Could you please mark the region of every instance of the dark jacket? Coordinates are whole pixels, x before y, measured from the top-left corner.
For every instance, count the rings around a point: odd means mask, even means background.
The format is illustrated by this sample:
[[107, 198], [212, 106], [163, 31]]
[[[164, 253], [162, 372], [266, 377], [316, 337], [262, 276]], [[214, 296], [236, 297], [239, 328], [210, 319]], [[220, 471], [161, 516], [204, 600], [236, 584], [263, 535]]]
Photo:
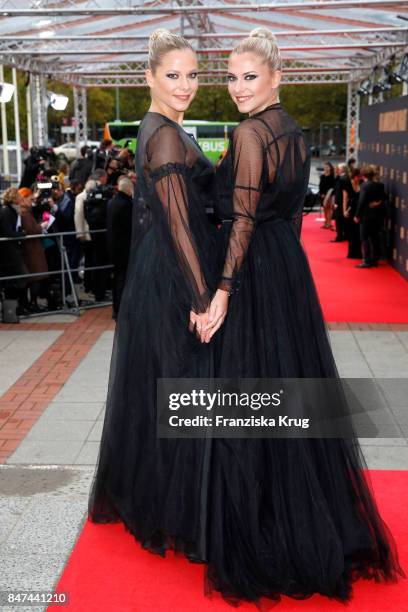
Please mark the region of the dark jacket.
[[75, 231], [74, 212], [75, 214], [75, 197], [73, 193], [70, 189], [67, 189], [61, 199], [57, 203], [58, 209], [55, 215], [59, 233], [60, 232], [66, 232]]
[[108, 204], [107, 217], [107, 232], [108, 246], [112, 262], [115, 267], [122, 269], [127, 268], [131, 243], [132, 221], [132, 214], [133, 198], [122, 192], [118, 191]]
[[78, 180], [81, 184], [84, 187], [88, 179], [92, 172], [93, 162], [93, 158], [84, 157], [86, 158], [77, 158], [72, 165], [70, 170], [69, 177], [70, 181], [74, 180]]
[[38, 174], [39, 174], [41, 167], [37, 160], [31, 155], [24, 160], [24, 170], [20, 184], [18, 188], [28, 187], [26, 188], [31, 188], [33, 184], [36, 180]]
[[[355, 216], [363, 221], [367, 219], [374, 219], [383, 217], [386, 198], [384, 183], [377, 181], [368, 180], [361, 184], [360, 191], [360, 195]], [[377, 207], [371, 208], [369, 206], [370, 202], [380, 201], [383, 203]]]
[[[21, 240], [15, 240], [7, 242], [0, 242], [0, 276], [8, 276], [22, 274], [26, 272], [23, 261]], [[0, 237], [22, 237], [25, 232], [16, 229], [18, 214], [12, 206], [3, 206], [0, 207]]]

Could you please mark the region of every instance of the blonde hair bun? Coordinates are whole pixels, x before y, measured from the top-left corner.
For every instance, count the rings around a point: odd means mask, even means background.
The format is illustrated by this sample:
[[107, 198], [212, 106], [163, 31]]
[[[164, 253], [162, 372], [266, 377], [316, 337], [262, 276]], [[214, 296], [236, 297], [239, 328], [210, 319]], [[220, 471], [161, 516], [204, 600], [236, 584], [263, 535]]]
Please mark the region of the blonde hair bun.
[[158, 41], [162, 39], [171, 39], [172, 35], [170, 31], [166, 29], [162, 28], [157, 28], [149, 37], [149, 47]]
[[254, 38], [263, 38], [268, 40], [275, 44], [277, 43], [277, 39], [275, 35], [269, 30], [266, 28], [259, 27], [254, 29], [249, 33], [249, 37]]
[[154, 73], [158, 65], [160, 65], [165, 54], [171, 51], [189, 49], [194, 51], [189, 41], [182, 37], [175, 34], [164, 28], [157, 28], [149, 37], [148, 66]]
[[249, 35], [235, 45], [232, 52], [240, 54], [248, 52], [257, 54], [268, 66], [271, 71], [282, 70], [282, 59], [276, 37], [269, 29], [261, 27], [252, 30]]

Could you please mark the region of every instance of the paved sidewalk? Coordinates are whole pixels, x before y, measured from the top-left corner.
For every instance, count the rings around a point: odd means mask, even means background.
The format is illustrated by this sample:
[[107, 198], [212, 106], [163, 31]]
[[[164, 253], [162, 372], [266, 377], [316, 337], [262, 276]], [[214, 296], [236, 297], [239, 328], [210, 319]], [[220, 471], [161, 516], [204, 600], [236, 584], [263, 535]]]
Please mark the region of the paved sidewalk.
[[[59, 329], [43, 329], [39, 331], [15, 329], [0, 330], [0, 361], [4, 375], [0, 379], [2, 396], [0, 400], [0, 440], [3, 463], [0, 468], [0, 590], [23, 589], [51, 591], [55, 586], [74, 545], [86, 517], [88, 494], [98, 450], [103, 420], [113, 333], [109, 310], [87, 312], [80, 319], [68, 324], [61, 322]], [[408, 332], [385, 326], [383, 331], [335, 324], [330, 336], [339, 372], [345, 378], [380, 378], [382, 398], [398, 435], [394, 437], [362, 440], [363, 450], [369, 467], [379, 469], [408, 469]], [[10, 607], [3, 610], [42, 610], [46, 608], [39, 607]], [[394, 382], [394, 378], [407, 379], [404, 387]], [[3, 446], [14, 441], [5, 435], [14, 435], [15, 448]], [[14, 415], [15, 422], [10, 424], [10, 414]]]

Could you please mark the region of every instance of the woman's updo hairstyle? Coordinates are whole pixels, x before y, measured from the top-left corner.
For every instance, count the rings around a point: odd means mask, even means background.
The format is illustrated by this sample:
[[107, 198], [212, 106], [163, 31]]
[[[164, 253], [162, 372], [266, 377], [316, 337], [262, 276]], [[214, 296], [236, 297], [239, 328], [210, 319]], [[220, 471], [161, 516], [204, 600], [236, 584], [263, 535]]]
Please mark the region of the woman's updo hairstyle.
[[159, 65], [160, 65], [164, 56], [169, 52], [175, 50], [180, 50], [189, 49], [194, 52], [194, 49], [188, 40], [165, 29], [156, 29], [150, 36], [149, 40], [148, 65], [149, 69], [154, 73]]
[[276, 70], [282, 70], [282, 61], [279, 48], [277, 43], [277, 39], [271, 31], [265, 28], [256, 28], [250, 32], [249, 36], [245, 38], [233, 48], [233, 53], [241, 54], [248, 52], [254, 53], [262, 58], [272, 72]]

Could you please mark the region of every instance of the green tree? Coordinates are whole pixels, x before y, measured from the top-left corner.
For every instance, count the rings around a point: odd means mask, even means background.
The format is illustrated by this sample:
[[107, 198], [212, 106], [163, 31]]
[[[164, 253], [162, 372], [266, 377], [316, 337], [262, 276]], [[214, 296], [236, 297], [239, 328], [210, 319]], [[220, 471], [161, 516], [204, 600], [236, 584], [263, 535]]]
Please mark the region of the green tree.
[[[318, 83], [301, 85], [282, 85], [280, 93], [280, 99], [285, 108], [298, 122], [302, 127], [314, 131], [318, 131], [321, 123], [332, 122], [345, 122], [347, 114], [347, 84]], [[186, 113], [186, 118], [195, 119], [230, 121], [239, 121], [244, 117], [238, 113], [236, 106], [229, 96], [226, 84], [221, 86], [201, 86], [190, 108]], [[87, 89], [88, 124], [94, 137], [97, 137], [98, 129], [103, 128], [104, 123], [115, 119], [116, 112], [115, 103], [115, 88], [96, 88]], [[150, 95], [147, 87], [122, 88], [119, 93], [120, 101], [120, 119], [130, 121], [141, 119], [149, 107]], [[50, 135], [60, 139], [60, 129], [64, 119], [70, 120], [74, 115], [73, 91], [72, 86], [49, 79], [46, 84], [47, 89], [68, 96], [69, 102], [65, 111], [56, 111], [49, 107], [47, 112]], [[27, 142], [26, 91], [27, 74], [18, 70], [17, 82], [18, 86], [20, 129], [22, 143]], [[6, 105], [8, 132], [9, 140], [15, 140], [14, 121], [14, 106], [12, 102]], [[393, 86], [391, 93], [387, 91], [386, 98], [401, 95], [401, 86]], [[11, 67], [5, 67], [5, 81], [12, 82]], [[367, 103], [363, 97], [362, 104]]]
[[290, 114], [295, 117], [298, 122], [302, 127], [310, 129], [318, 129], [321, 122], [339, 122], [346, 121], [347, 113], [347, 86], [344, 84], [307, 84], [301, 85], [282, 86], [280, 94], [280, 100]]

